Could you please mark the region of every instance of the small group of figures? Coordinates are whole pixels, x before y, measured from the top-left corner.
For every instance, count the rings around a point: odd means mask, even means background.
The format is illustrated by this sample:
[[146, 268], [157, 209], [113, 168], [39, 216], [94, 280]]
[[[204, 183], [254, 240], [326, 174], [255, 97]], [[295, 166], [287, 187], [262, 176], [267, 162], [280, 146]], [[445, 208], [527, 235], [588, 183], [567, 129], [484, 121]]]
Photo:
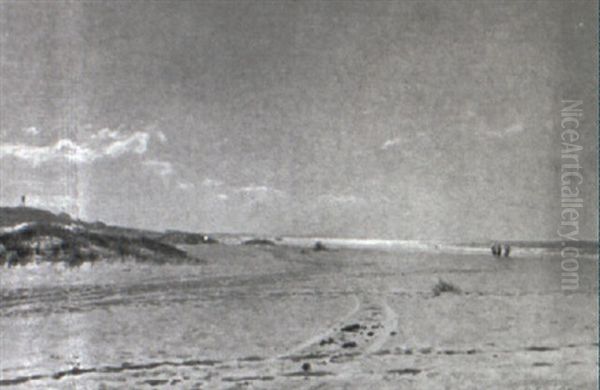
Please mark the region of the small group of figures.
[[495, 242], [491, 247], [492, 254], [497, 257], [501, 257], [503, 253], [504, 257], [509, 257], [511, 248], [510, 245], [506, 244], [502, 244]]

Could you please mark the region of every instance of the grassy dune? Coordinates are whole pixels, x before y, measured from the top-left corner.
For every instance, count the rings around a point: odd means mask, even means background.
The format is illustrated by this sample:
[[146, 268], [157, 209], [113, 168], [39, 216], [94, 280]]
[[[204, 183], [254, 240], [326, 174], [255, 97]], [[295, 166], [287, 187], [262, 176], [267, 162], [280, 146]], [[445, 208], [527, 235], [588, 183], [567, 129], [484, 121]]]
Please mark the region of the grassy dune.
[[[67, 215], [55, 215], [47, 211], [28, 208], [1, 208], [0, 213], [0, 225], [2, 229], [0, 236], [0, 265], [23, 265], [33, 262], [63, 262], [70, 266], [77, 266], [87, 261], [94, 262], [103, 259], [107, 260], [130, 259], [141, 261], [163, 262], [178, 261], [189, 259], [186, 252], [167, 242], [160, 234], [108, 226], [101, 223], [88, 223], [73, 220]], [[166, 237], [172, 241], [172, 235]]]

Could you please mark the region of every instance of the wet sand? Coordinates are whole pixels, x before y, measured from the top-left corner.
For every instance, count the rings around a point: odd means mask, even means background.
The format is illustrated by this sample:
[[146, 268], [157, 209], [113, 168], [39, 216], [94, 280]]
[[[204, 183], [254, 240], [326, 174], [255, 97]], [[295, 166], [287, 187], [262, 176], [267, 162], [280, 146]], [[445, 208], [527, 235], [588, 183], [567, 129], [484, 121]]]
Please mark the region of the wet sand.
[[[185, 248], [206, 262], [197, 265], [99, 264], [69, 270], [55, 266], [32, 266], [1, 270], [0, 335], [0, 385], [13, 388], [158, 388], [163, 387], [217, 389], [242, 388], [279, 389], [405, 389], [597, 389], [597, 265], [593, 259], [580, 259], [580, 288], [569, 295], [561, 291], [560, 257], [544, 256], [501, 259], [482, 254], [402, 253], [346, 249], [318, 252], [296, 248], [211, 245]], [[457, 291], [434, 294], [434, 287], [441, 279], [457, 287]]]

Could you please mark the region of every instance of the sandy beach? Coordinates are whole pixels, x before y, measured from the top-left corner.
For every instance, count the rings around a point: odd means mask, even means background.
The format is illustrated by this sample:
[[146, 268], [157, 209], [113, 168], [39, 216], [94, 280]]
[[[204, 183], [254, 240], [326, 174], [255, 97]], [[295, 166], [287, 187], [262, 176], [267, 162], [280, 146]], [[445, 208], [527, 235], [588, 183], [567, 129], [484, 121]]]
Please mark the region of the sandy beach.
[[[204, 262], [196, 264], [95, 263], [69, 269], [59, 265], [33, 265], [0, 269], [1, 290], [0, 321], [2, 371], [0, 385], [15, 388], [66, 388], [89, 389], [168, 387], [210, 389], [250, 388], [265, 389], [456, 389], [594, 389], [596, 384], [597, 338], [597, 266], [594, 260], [581, 260], [580, 288], [567, 295], [560, 288], [560, 259], [552, 256], [501, 258], [478, 254], [410, 253], [344, 249], [317, 252], [293, 247], [198, 245], [185, 248]], [[434, 291], [441, 280], [456, 288], [455, 292]]]

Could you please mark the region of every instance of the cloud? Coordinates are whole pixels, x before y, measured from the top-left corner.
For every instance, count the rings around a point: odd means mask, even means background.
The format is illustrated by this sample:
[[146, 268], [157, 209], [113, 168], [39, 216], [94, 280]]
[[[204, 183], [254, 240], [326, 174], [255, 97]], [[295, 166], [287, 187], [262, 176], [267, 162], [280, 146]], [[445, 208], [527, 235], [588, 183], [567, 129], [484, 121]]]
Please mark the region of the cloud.
[[39, 134], [40, 134], [41, 130], [36, 127], [32, 126], [30, 127], [29, 127], [22, 129], [23, 132], [29, 135], [35, 136]]
[[85, 163], [90, 162], [98, 158], [98, 153], [92, 149], [78, 145], [69, 139], [61, 139], [53, 145], [45, 146], [35, 146], [24, 144], [0, 144], [0, 158], [11, 156], [18, 159], [26, 161], [35, 166], [50, 161], [58, 159], [62, 159], [73, 162], [80, 163]]
[[102, 140], [111, 139], [121, 139], [122, 137], [121, 132], [118, 130], [112, 130], [108, 128], [103, 128], [96, 133], [91, 136], [92, 139], [98, 139]]
[[391, 139], [384, 142], [381, 147], [382, 150], [386, 150], [397, 145], [400, 145], [403, 141], [402, 139], [398, 138], [393, 138], [395, 139]]
[[285, 192], [277, 189], [262, 185], [251, 185], [239, 188], [233, 190], [234, 194], [240, 197], [242, 201], [256, 202], [260, 203], [265, 202], [271, 202], [275, 201], [280, 200], [286, 197]]
[[147, 160], [143, 162], [143, 165], [151, 169], [155, 173], [160, 176], [165, 177], [174, 174], [173, 166], [170, 162], [157, 160]]
[[280, 197], [285, 197], [286, 195], [284, 191], [263, 185], [255, 185], [253, 184], [241, 187], [232, 187], [217, 179], [206, 178], [201, 182], [201, 186], [209, 188], [215, 191], [218, 187], [221, 191], [215, 196], [222, 200], [226, 200], [230, 198], [230, 196], [241, 196], [247, 199], [256, 200], [260, 201]]
[[177, 188], [183, 190], [190, 190], [194, 188], [194, 185], [191, 183], [182, 181], [178, 181], [180, 182], [177, 182]]
[[167, 138], [165, 134], [162, 131], [158, 130], [160, 131], [156, 131], [156, 133], [155, 133], [160, 142], [164, 144], [165, 143], [167, 142]]
[[[70, 163], [84, 165], [103, 160], [114, 160], [126, 156], [137, 155], [141, 156], [147, 154], [151, 137], [149, 132], [142, 131], [128, 132], [121, 129], [103, 128], [93, 133], [89, 127], [84, 127], [78, 133], [79, 139], [64, 138], [46, 145], [35, 145], [27, 142], [11, 143], [0, 143], [0, 159], [11, 157], [25, 162], [34, 167], [59, 161], [65, 161]], [[177, 171], [171, 162], [158, 159], [147, 158], [140, 164], [162, 178], [175, 176]], [[180, 182], [179, 189], [188, 189], [194, 187], [189, 183]], [[159, 133], [157, 137], [166, 141], [164, 134]], [[213, 181], [215, 185], [220, 182]]]
[[520, 123], [516, 123], [504, 130], [504, 133], [507, 134], [513, 134], [522, 132], [524, 129], [523, 125]]
[[147, 150], [150, 137], [148, 133], [142, 132], [136, 132], [129, 135], [123, 134], [118, 130], [112, 130], [105, 128], [94, 134], [87, 140], [78, 143], [68, 138], [58, 140], [53, 144], [42, 146], [32, 145], [24, 143], [8, 143], [0, 144], [0, 158], [11, 157], [25, 161], [35, 166], [48, 162], [59, 160], [82, 164], [90, 163], [96, 160], [107, 158], [116, 158], [128, 154], [144, 154]]
[[245, 187], [239, 188], [236, 192], [247, 194], [272, 194], [278, 196], [282, 196], [285, 194], [283, 191], [265, 186], [261, 186], [251, 185]]
[[206, 178], [202, 181], [202, 185], [206, 187], [217, 187], [222, 185], [224, 183], [220, 181], [208, 178]]
[[147, 149], [147, 145], [150, 137], [148, 133], [140, 132], [136, 132], [128, 137], [121, 140], [115, 141], [108, 145], [104, 149], [104, 153], [109, 156], [116, 157], [120, 156], [126, 153], [132, 152], [137, 154], [141, 154], [145, 153]]

